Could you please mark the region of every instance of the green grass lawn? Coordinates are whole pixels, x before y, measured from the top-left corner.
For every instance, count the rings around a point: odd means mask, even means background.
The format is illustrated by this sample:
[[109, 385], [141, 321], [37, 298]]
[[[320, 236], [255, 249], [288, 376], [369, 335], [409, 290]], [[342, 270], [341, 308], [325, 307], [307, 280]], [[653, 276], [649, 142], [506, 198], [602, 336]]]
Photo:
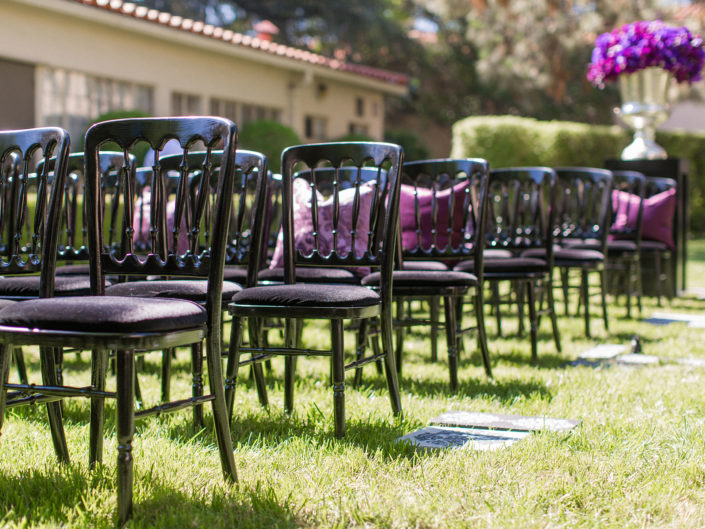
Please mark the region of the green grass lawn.
[[[547, 320], [542, 325], [538, 365], [531, 365], [529, 340], [512, 334], [517, 322], [507, 317], [504, 338], [496, 338], [493, 321], [488, 322], [495, 380], [487, 379], [469, 338], [461, 364], [459, 393], [450, 394], [443, 344], [439, 345], [441, 362], [429, 363], [429, 338], [419, 331], [407, 339], [401, 385], [405, 419], [392, 417], [384, 379], [368, 366], [362, 389], [347, 388], [348, 435], [344, 440], [333, 439], [332, 398], [326, 360], [299, 360], [296, 411], [291, 417], [283, 414], [282, 360], [276, 360], [268, 377], [271, 409], [260, 408], [253, 385], [245, 375], [236, 395], [233, 435], [240, 482], [235, 487], [224, 484], [211, 430], [193, 431], [189, 412], [138, 421], [135, 443], [135, 510], [130, 527], [341, 527], [403, 527], [426, 528], [469, 527], [705, 527], [705, 369], [677, 364], [674, 360], [687, 357], [705, 358], [705, 331], [680, 324], [657, 326], [624, 318], [624, 307], [610, 304], [610, 332], [605, 331], [594, 303], [593, 339], [584, 339], [582, 318], [559, 318], [564, 353], [555, 353]], [[65, 403], [65, 422], [73, 464], [63, 467], [56, 463], [42, 406], [9, 411], [0, 440], [0, 527], [113, 527], [115, 470], [114, 405], [108, 404], [104, 466], [91, 473], [88, 468], [88, 402], [73, 400]], [[450, 409], [580, 419], [581, 425], [570, 434], [539, 433], [506, 449], [490, 452], [459, 450], [420, 452], [394, 440], [424, 426], [433, 417]], [[633, 334], [641, 335], [644, 352], [663, 358], [661, 366], [595, 368], [563, 366], [580, 352], [598, 343], [627, 343]], [[689, 286], [705, 287], [705, 240], [690, 244]], [[642, 317], [659, 310], [702, 313], [705, 303], [692, 297], [676, 299], [659, 308], [653, 299], [646, 300]], [[140, 379], [146, 401], [158, 399], [158, 355], [150, 355]], [[66, 377], [76, 383], [87, 384], [88, 354], [66, 357]], [[173, 391], [190, 392], [188, 353], [179, 354]], [[314, 326], [305, 338], [311, 346], [325, 345], [326, 334]], [[39, 370], [36, 354], [28, 357], [35, 376]]]

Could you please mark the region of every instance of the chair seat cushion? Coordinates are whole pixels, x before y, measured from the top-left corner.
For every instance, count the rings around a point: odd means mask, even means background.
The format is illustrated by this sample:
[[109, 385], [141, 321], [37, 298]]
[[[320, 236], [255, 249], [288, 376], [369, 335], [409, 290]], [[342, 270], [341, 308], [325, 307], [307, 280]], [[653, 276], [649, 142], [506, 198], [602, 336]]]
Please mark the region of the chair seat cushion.
[[[484, 260], [483, 270], [485, 274], [491, 274], [496, 273], [501, 274], [512, 273], [510, 274], [523, 273], [532, 274], [546, 272], [548, 268], [545, 260], [534, 257], [514, 257], [510, 258], [488, 259]], [[455, 271], [474, 272], [474, 260], [463, 261], [454, 267]]]
[[636, 242], [632, 240], [622, 239], [616, 240], [608, 240], [607, 245], [608, 255], [616, 254], [629, 253], [635, 253], [637, 250], [637, 246]]
[[[358, 276], [346, 269], [327, 267], [297, 267], [296, 272], [296, 281], [303, 283], [339, 283], [353, 285], [359, 285], [360, 280]], [[284, 268], [273, 268], [260, 271], [258, 278], [259, 281], [284, 282]]]
[[565, 248], [584, 249], [588, 249], [599, 250], [602, 246], [602, 241], [595, 238], [578, 239], [565, 238], [560, 240], [560, 246]]
[[450, 269], [445, 263], [438, 261], [417, 261], [407, 260], [403, 262], [402, 267], [403, 270], [411, 270], [434, 271], [446, 271]]
[[507, 249], [495, 248], [487, 248], [483, 250], [483, 255], [485, 259], [491, 259], [510, 258], [515, 255], [511, 251]]
[[604, 262], [604, 254], [596, 250], [589, 249], [569, 248], [560, 248], [554, 252], [554, 263], [558, 266], [580, 266], [586, 264]]
[[[415, 287], [419, 288], [438, 287], [462, 287], [473, 286], [477, 284], [477, 277], [469, 273], [454, 271], [403, 270], [395, 270], [393, 273], [393, 288], [404, 287]], [[375, 272], [362, 279], [362, 284], [366, 286], [378, 286], [380, 282], [381, 273]]]
[[56, 276], [73, 275], [83, 275], [88, 276], [90, 272], [89, 268], [89, 264], [86, 263], [82, 264], [76, 264], [56, 266], [55, 273]]
[[207, 323], [207, 311], [196, 303], [184, 300], [116, 297], [112, 296], [79, 296], [81, 297], [42, 298], [15, 303], [0, 310], [0, 325], [37, 328], [60, 331], [76, 331], [102, 333], [145, 332], [160, 332], [199, 327]]
[[224, 269], [224, 281], [229, 281], [243, 285], [246, 283], [247, 275], [247, 266], [231, 265], [226, 265]]
[[[0, 297], [24, 297], [31, 298], [39, 296], [39, 292], [40, 276], [14, 276], [0, 278]], [[90, 280], [88, 276], [60, 276], [55, 278], [55, 285], [54, 292], [55, 296], [79, 296], [91, 294], [90, 284]]]
[[664, 243], [660, 241], [646, 240], [642, 240], [641, 247], [642, 251], [654, 251], [665, 252], [671, 249]]
[[[159, 298], [170, 298], [186, 300], [202, 303], [206, 302], [208, 281], [197, 279], [186, 279], [182, 280], [171, 280], [139, 281], [120, 283], [107, 288], [105, 295], [116, 296]], [[225, 280], [223, 284], [222, 301], [229, 301], [235, 293], [243, 289], [239, 285]]]
[[4, 308], [13, 304], [17, 303], [17, 301], [13, 300], [4, 299], [0, 299], [0, 309]]
[[362, 307], [378, 305], [381, 301], [379, 295], [370, 289], [361, 286], [296, 283], [291, 285], [277, 285], [259, 286], [245, 289], [235, 294], [232, 301], [239, 305], [298, 307]]

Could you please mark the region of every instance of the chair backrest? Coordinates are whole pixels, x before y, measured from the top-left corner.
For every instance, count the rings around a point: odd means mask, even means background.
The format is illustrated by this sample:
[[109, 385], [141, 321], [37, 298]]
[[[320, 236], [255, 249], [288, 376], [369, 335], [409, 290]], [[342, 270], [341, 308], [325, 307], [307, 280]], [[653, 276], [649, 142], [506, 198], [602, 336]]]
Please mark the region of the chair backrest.
[[606, 251], [607, 236], [609, 231], [611, 207], [611, 196], [613, 176], [611, 171], [603, 169], [584, 167], [560, 167], [555, 169], [558, 179], [558, 189], [556, 207], [556, 227], [554, 231], [554, 236], [559, 239], [568, 239], [582, 241], [596, 240], [596, 248]]
[[[255, 270], [259, 269], [263, 256], [252, 254], [252, 248], [259, 243], [253, 243], [253, 237], [263, 237], [266, 223], [255, 218], [255, 214], [265, 213], [266, 199], [268, 187], [268, 163], [266, 157], [258, 152], [238, 149], [235, 160], [235, 171], [233, 187], [233, 204], [228, 225], [226, 264], [235, 265], [251, 265]], [[182, 230], [193, 224], [193, 218], [197, 205], [196, 199], [204, 164], [207, 154], [206, 150], [187, 153], [163, 156], [159, 161], [162, 170], [167, 172], [167, 184], [166, 188], [167, 204], [172, 203], [168, 198], [176, 194], [181, 173], [185, 171], [189, 174], [189, 196], [182, 221]], [[207, 229], [212, 223], [215, 210], [216, 186], [223, 155], [222, 151], [212, 151], [209, 162], [213, 169], [210, 180], [211, 193], [203, 215], [205, 229], [199, 242], [199, 247], [208, 246], [210, 234]], [[256, 281], [255, 273], [249, 273], [246, 286], [253, 286]], [[172, 231], [175, 224], [175, 219], [169, 222]], [[138, 217], [144, 215], [140, 210]]]
[[635, 240], [637, 247], [641, 243], [643, 206], [646, 187], [646, 178], [641, 172], [635, 171], [620, 170], [613, 172], [613, 187], [611, 203], [612, 211], [611, 215], [612, 221], [610, 229], [610, 235], [620, 238]]
[[[393, 264], [399, 206], [400, 172], [404, 152], [399, 145], [375, 142], [340, 142], [336, 143], [301, 145], [287, 148], [282, 154], [283, 251], [285, 283], [295, 283], [295, 266], [374, 267], [381, 267], [383, 285], [388, 285], [391, 294], [391, 274]], [[374, 178], [370, 178], [369, 169], [373, 170]]]
[[[200, 276], [209, 278], [206, 307], [210, 314], [211, 327], [220, 321], [221, 298], [228, 223], [232, 201], [237, 129], [228, 119], [209, 117], [180, 117], [176, 118], [139, 118], [108, 121], [94, 125], [87, 131], [85, 145], [91, 285], [94, 294], [103, 295], [105, 286], [105, 274], [117, 275]], [[187, 203], [191, 198], [191, 173], [185, 161], [182, 165], [173, 204], [175, 221], [171, 232], [167, 233], [166, 174], [159, 162], [161, 150], [167, 141], [172, 138], [177, 139], [184, 150], [183, 156], [186, 161], [190, 150], [200, 139], [206, 148], [198, 184], [193, 192], [194, 208], [188, 231], [188, 249], [181, 254], [178, 250], [181, 223]], [[103, 240], [103, 226], [104, 220], [99, 202], [101, 198], [101, 174], [99, 170], [99, 152], [101, 145], [108, 141], [115, 142], [123, 152], [123, 164], [120, 170], [122, 196], [115, 197], [121, 200], [119, 207], [125, 221], [124, 242], [118, 250], [106, 250]], [[157, 198], [149, 202], [150, 246], [142, 251], [135, 244], [136, 232], [133, 227], [136, 172], [131, 171], [129, 153], [141, 141], [147, 142], [155, 152], [155, 162], [152, 168], [152, 196]], [[204, 227], [204, 215], [211, 193], [212, 151], [221, 148], [223, 152], [215, 194], [215, 205], [212, 217], [212, 226]], [[197, 243], [204, 228], [210, 231], [210, 247], [199, 248]], [[167, 239], [173, 244], [168, 248]]]
[[[0, 132], [0, 230], [2, 237], [2, 251], [0, 255], [0, 274], [5, 275], [35, 273], [40, 272], [41, 276], [39, 292], [40, 298], [53, 295], [55, 266], [57, 251], [57, 233], [69, 151], [70, 140], [67, 132], [59, 128], [48, 127], [33, 129]], [[54, 155], [58, 160], [53, 176], [48, 169], [48, 162]], [[39, 158], [43, 159], [43, 170], [36, 173], [36, 165]]]
[[[85, 168], [85, 157], [83, 152], [69, 154], [67, 168], [67, 175], [64, 185], [63, 205], [60, 216], [60, 226], [58, 236], [58, 253], [57, 258], [62, 261], [87, 261], [89, 257], [87, 241], [87, 229], [84, 221], [86, 217], [85, 184], [84, 172]], [[99, 155], [100, 159], [100, 167], [103, 195], [113, 196], [121, 192], [119, 188], [120, 181], [118, 175], [123, 162], [123, 152], [101, 151]], [[106, 227], [107, 247], [115, 247], [122, 242], [115, 237], [122, 233], [124, 227], [117, 224], [121, 221], [116, 205], [119, 201], [102, 199], [103, 204], [107, 203], [112, 205], [111, 210], [102, 214], [109, 216], [110, 221]], [[50, 179], [53, 178], [55, 158], [49, 161]], [[43, 159], [37, 165], [37, 173], [41, 173], [44, 165]], [[134, 170], [135, 157], [131, 155], [132, 170]]]
[[437, 259], [449, 260], [475, 258], [482, 260], [486, 215], [482, 214], [486, 208], [489, 165], [485, 159], [437, 159], [408, 162], [403, 165], [400, 207], [402, 258], [412, 260]]
[[552, 264], [553, 256], [553, 233], [557, 176], [553, 169], [546, 167], [516, 167], [499, 169], [491, 171], [488, 201], [486, 240], [486, 247], [492, 249], [506, 249], [516, 253], [526, 250], [541, 248], [545, 250], [547, 260]]

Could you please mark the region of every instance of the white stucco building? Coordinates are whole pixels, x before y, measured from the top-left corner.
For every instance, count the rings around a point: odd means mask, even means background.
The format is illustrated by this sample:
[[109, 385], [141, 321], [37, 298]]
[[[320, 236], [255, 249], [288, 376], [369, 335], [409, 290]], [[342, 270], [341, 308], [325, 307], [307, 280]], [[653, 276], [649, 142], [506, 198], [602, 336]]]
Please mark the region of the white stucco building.
[[303, 141], [327, 140], [352, 132], [363, 133], [380, 140], [384, 132], [385, 99], [389, 96], [403, 96], [407, 90], [407, 77], [403, 74], [347, 63], [302, 50], [251, 37], [120, 0], [0, 0], [0, 65], [0, 128], [6, 129], [48, 125], [64, 126], [74, 135], [83, 133], [87, 125], [99, 115], [112, 110], [140, 110], [156, 116], [202, 114], [226, 116], [240, 125], [255, 119], [274, 119], [292, 127]]

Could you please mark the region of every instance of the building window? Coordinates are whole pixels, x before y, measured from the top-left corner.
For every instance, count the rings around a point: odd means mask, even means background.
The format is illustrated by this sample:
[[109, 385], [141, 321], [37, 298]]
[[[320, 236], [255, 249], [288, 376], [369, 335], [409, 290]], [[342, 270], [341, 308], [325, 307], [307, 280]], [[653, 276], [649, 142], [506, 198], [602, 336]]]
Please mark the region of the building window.
[[354, 123], [349, 123], [348, 130], [349, 133], [352, 134], [364, 135], [368, 135], [368, 129], [367, 125], [365, 125]]
[[136, 110], [153, 115], [154, 92], [152, 87], [146, 85], [89, 75], [81, 72], [45, 67], [38, 67], [39, 95], [38, 123], [43, 126], [58, 126], [67, 129], [74, 140], [74, 145], [80, 145], [87, 128], [97, 118], [104, 113], [124, 110]]
[[365, 116], [364, 115], [364, 99], [360, 97], [357, 97], [355, 101], [355, 115], [359, 117]]
[[305, 121], [305, 134], [307, 139], [318, 140], [327, 140], [327, 119], [322, 117], [310, 116], [306, 116]]
[[238, 125], [241, 126], [249, 122], [263, 120], [281, 121], [281, 110], [276, 108], [261, 106], [259, 105], [241, 104], [242, 113]]
[[210, 98], [210, 115], [217, 116], [228, 118], [237, 124], [239, 118], [238, 103], [234, 101], [215, 98]]
[[172, 92], [171, 97], [171, 115], [178, 116], [197, 115], [201, 114], [201, 99], [199, 95], [187, 94], [176, 92]]

